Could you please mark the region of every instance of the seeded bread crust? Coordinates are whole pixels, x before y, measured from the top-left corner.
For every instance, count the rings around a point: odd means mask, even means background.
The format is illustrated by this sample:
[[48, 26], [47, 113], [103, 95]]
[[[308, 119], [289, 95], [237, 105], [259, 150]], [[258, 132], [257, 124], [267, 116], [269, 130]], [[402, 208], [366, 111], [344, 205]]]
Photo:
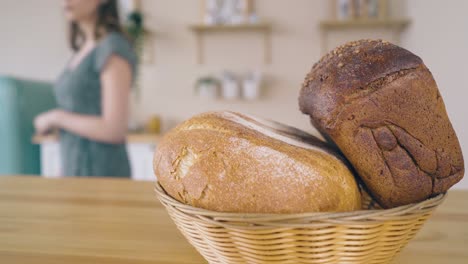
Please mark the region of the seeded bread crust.
[[429, 197], [446, 191], [464, 176], [464, 163], [459, 142], [447, 115], [444, 104], [432, 75], [420, 58], [407, 50], [387, 42], [378, 40], [361, 40], [348, 43], [332, 51], [315, 64], [305, 80], [300, 93], [299, 102], [301, 111], [311, 116], [311, 121], [328, 140], [336, 144], [353, 166], [371, 193], [383, 207], [387, 208], [421, 201]]

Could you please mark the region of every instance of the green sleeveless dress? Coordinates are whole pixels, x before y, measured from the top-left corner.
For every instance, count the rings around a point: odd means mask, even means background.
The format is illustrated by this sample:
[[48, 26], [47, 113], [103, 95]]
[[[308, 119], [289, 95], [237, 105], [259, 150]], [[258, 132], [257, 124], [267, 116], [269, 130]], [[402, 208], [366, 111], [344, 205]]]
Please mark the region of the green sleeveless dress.
[[[131, 45], [124, 36], [115, 32], [107, 34], [85, 58], [73, 69], [66, 68], [56, 81], [54, 89], [58, 106], [64, 110], [80, 114], [97, 116], [101, 115], [101, 91], [100, 74], [108, 59], [113, 55], [119, 56], [127, 61], [131, 65], [134, 77], [135, 73], [137, 60]], [[65, 176], [99, 176], [130, 177], [131, 172], [125, 144], [108, 144], [91, 140], [68, 131], [62, 130], [60, 133], [60, 146], [62, 165], [62, 174]]]

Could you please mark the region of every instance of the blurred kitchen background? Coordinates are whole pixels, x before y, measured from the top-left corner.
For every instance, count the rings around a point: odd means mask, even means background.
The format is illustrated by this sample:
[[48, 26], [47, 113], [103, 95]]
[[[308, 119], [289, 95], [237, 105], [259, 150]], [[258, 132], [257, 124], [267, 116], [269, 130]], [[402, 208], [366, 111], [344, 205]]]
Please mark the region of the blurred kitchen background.
[[[252, 114], [286, 123], [316, 134], [307, 118], [298, 111], [297, 97], [302, 81], [313, 64], [327, 51], [347, 41], [365, 38], [382, 38], [400, 45], [421, 56], [435, 77], [465, 154], [468, 155], [468, 111], [466, 107], [468, 94], [468, 50], [468, 1], [459, 0], [254, 0], [121, 0], [122, 19], [130, 33], [136, 38], [136, 48], [140, 58], [139, 71], [131, 99], [131, 120], [129, 124], [128, 149], [132, 167], [132, 178], [139, 180], [153, 180], [152, 165], [152, 154], [161, 135], [178, 123], [197, 113], [213, 110], [232, 110]], [[48, 177], [58, 177], [60, 173], [60, 155], [56, 136], [33, 138], [32, 118], [39, 112], [52, 107], [51, 84], [63, 69], [72, 54], [67, 43], [67, 25], [64, 21], [61, 4], [59, 0], [0, 0], [0, 174], [42, 174]], [[456, 187], [468, 189], [468, 179], [464, 178]]]

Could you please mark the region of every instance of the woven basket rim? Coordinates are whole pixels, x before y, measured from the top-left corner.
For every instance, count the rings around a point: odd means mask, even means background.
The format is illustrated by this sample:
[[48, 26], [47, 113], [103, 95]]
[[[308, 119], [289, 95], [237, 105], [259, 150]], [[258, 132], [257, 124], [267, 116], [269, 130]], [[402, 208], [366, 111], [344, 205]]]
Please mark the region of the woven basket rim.
[[310, 212], [290, 214], [247, 213], [234, 213], [214, 211], [185, 204], [175, 199], [166, 193], [157, 180], [155, 183], [155, 189], [158, 199], [166, 206], [170, 206], [177, 210], [196, 217], [201, 218], [211, 219], [217, 222], [232, 222], [255, 223], [266, 222], [270, 224], [274, 222], [280, 222], [289, 226], [294, 223], [299, 224], [314, 222], [325, 222], [330, 223], [334, 221], [342, 222], [343, 221], [350, 222], [377, 221], [397, 219], [401, 220], [405, 216], [412, 218], [413, 216], [431, 212], [436, 207], [443, 202], [448, 193], [443, 193], [420, 202], [396, 207], [389, 209], [378, 209], [360, 210], [345, 212]]

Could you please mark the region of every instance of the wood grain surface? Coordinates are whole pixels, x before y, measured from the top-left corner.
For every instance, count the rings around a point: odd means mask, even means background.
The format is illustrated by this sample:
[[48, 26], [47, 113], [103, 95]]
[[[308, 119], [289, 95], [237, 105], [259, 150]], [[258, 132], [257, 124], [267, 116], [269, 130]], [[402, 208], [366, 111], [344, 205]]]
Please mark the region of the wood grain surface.
[[[29, 176], [1, 176], [0, 181], [0, 263], [16, 263], [27, 264], [46, 263], [53, 264], [98, 263], [107, 264], [188, 263], [207, 263], [186, 241], [178, 231], [160, 203], [155, 199], [152, 182], [140, 182], [123, 179], [95, 178], [73, 178], [51, 179]], [[436, 264], [443, 263], [468, 263], [468, 191], [451, 191], [447, 199], [423, 228], [416, 238], [404, 249], [394, 262], [399, 264], [412, 263]]]

